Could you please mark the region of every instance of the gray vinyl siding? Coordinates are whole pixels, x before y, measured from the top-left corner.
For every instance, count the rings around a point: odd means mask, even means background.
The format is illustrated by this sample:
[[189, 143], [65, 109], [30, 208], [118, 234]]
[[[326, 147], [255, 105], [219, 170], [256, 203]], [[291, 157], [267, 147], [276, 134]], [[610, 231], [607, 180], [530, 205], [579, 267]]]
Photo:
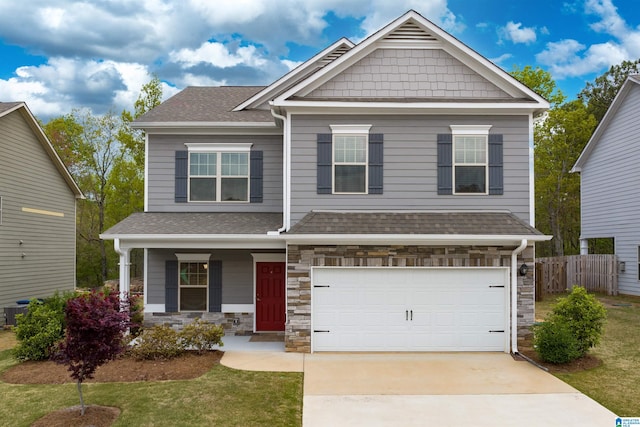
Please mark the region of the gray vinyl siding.
[[[528, 222], [530, 218], [529, 209], [529, 140], [527, 116], [357, 116], [312, 116], [294, 115], [292, 119], [292, 155], [291, 212], [293, 225], [311, 210], [352, 209], [381, 210], [394, 209], [413, 210], [425, 209], [436, 210], [509, 210]], [[330, 124], [372, 124], [370, 132], [384, 134], [384, 183], [383, 194], [349, 195], [317, 194], [316, 165], [316, 138], [318, 133], [331, 133]], [[504, 146], [504, 195], [437, 195], [437, 134], [451, 132], [450, 125], [491, 125], [490, 134], [503, 134]]]
[[471, 99], [475, 98], [510, 99], [509, 95], [464, 64], [443, 50], [431, 49], [378, 49], [373, 52], [313, 91], [307, 96], [322, 98], [368, 98], [448, 98]]
[[638, 281], [638, 269], [637, 248], [640, 244], [640, 192], [637, 187], [640, 180], [640, 122], [637, 115], [640, 110], [640, 85], [634, 85], [609, 123], [581, 171], [581, 237], [586, 238], [615, 237], [615, 249], [620, 261], [626, 262], [626, 271], [619, 276], [619, 291], [626, 294], [640, 295], [640, 281]]
[[[72, 290], [75, 286], [75, 196], [21, 114], [17, 111], [0, 118], [0, 196], [2, 200], [2, 222], [0, 226], [0, 313], [5, 306], [15, 304], [15, 300], [50, 296], [56, 291]], [[23, 207], [64, 214], [63, 217], [24, 212]]]
[[[249, 250], [212, 250], [203, 252], [211, 254], [210, 260], [222, 260], [222, 304], [253, 304], [253, 259]], [[177, 260], [175, 253], [203, 253], [199, 251], [184, 249], [148, 249], [147, 283], [147, 304], [164, 304], [165, 294], [165, 260]]]
[[[282, 212], [282, 136], [213, 136], [201, 135], [193, 136], [149, 135], [148, 183], [148, 211], [153, 212]], [[175, 189], [175, 152], [187, 150], [185, 143], [252, 143], [252, 150], [258, 150], [263, 151], [263, 201], [259, 203], [232, 203], [198, 202], [176, 203], [174, 195]]]

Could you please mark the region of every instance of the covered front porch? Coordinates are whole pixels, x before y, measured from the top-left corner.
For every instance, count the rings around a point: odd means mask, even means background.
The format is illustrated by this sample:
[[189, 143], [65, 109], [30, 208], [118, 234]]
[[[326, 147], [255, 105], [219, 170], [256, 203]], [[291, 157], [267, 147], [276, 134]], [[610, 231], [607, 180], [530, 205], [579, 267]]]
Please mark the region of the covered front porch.
[[130, 291], [130, 256], [132, 248], [144, 249], [144, 325], [167, 324], [177, 329], [198, 318], [222, 325], [227, 335], [249, 336], [255, 333], [283, 332], [286, 319], [286, 265], [285, 244], [274, 231], [281, 225], [281, 214], [241, 213], [139, 213], [131, 216], [102, 234], [101, 238], [114, 240], [114, 246], [120, 257], [120, 290], [122, 297]]

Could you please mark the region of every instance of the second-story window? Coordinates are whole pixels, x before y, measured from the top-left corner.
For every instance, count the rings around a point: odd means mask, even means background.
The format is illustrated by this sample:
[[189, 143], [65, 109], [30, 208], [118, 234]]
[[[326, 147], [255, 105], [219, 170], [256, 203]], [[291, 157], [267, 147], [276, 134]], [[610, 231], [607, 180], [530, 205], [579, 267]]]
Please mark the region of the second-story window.
[[249, 152], [245, 150], [234, 151], [234, 146], [216, 147], [212, 146], [205, 150], [201, 147], [190, 147], [189, 154], [189, 202], [247, 202], [249, 198]]
[[468, 193], [477, 193], [486, 194], [487, 190], [487, 177], [488, 173], [487, 154], [487, 136], [483, 135], [456, 135], [453, 139], [454, 161], [454, 184], [455, 194]]
[[343, 135], [334, 135], [334, 193], [366, 193], [367, 169], [367, 135]]
[[333, 193], [340, 194], [366, 194], [368, 187], [368, 176], [369, 132], [371, 125], [331, 125], [333, 137], [332, 146], [332, 165]]

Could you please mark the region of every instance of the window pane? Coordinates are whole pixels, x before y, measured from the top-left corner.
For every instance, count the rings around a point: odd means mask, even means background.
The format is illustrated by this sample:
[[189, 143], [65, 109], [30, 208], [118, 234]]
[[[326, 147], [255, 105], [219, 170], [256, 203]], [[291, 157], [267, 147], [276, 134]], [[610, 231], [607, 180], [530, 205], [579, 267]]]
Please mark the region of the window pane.
[[456, 193], [485, 193], [485, 166], [455, 166], [455, 188]]
[[190, 201], [216, 201], [216, 178], [190, 178]]
[[471, 164], [475, 163], [479, 164], [486, 163], [486, 137], [482, 136], [455, 136], [455, 163], [462, 163]]
[[190, 176], [216, 176], [216, 169], [217, 153], [190, 153]]
[[202, 288], [180, 288], [180, 311], [206, 311], [207, 295], [207, 291], [206, 287]]
[[366, 162], [366, 144], [367, 138], [363, 135], [336, 135], [334, 140], [335, 162], [340, 163], [346, 162], [353, 163], [362, 163]]
[[248, 176], [248, 153], [222, 153], [221, 164], [221, 172], [223, 176]]
[[222, 178], [221, 186], [222, 184], [221, 193], [221, 201], [248, 201], [248, 178]]
[[339, 165], [335, 165], [335, 192], [340, 193], [365, 193], [365, 183], [366, 181], [365, 176], [366, 166]]

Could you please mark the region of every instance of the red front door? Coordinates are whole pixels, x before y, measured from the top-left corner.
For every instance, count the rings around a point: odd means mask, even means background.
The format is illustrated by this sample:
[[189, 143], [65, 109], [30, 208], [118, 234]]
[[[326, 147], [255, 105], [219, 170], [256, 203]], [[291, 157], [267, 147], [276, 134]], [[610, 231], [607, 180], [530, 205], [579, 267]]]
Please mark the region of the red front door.
[[256, 267], [256, 331], [283, 331], [285, 322], [285, 262], [257, 262]]

